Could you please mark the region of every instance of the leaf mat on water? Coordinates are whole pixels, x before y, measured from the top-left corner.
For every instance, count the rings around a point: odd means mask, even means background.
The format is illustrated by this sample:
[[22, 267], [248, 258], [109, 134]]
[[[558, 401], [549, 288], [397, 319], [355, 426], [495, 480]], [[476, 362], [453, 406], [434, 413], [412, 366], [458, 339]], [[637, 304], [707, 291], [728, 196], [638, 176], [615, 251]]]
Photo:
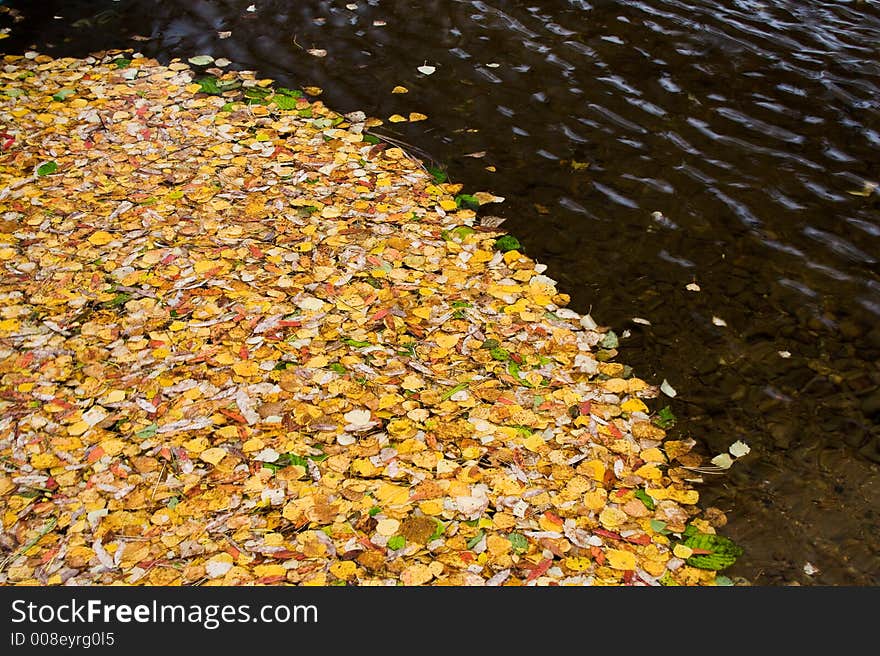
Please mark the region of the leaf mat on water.
[[685, 466], [697, 466], [692, 440], [667, 440], [645, 404], [659, 392], [618, 364], [607, 331], [581, 319], [540, 266], [496, 229], [478, 226], [475, 210], [456, 201], [462, 186], [439, 181], [400, 149], [363, 138], [371, 120], [353, 123], [302, 95], [278, 92], [249, 72], [222, 74], [208, 91], [185, 63], [166, 65], [128, 53], [95, 60], [5, 57], [0, 95], [0, 300], [0, 499], [2, 584], [288, 584], [523, 585], [714, 584], [716, 572], [686, 564], [695, 551], [682, 545], [684, 531], [716, 532], [700, 512]]

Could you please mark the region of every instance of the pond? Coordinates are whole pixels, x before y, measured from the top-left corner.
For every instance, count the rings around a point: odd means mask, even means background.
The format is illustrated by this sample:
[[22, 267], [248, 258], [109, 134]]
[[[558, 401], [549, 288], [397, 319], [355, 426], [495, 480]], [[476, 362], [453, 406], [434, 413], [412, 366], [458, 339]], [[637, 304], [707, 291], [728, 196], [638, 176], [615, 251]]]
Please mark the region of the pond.
[[[312, 0], [102, 0], [5, 1], [0, 21], [12, 31], [0, 50], [78, 56], [111, 48], [130, 48], [163, 61], [208, 54], [291, 87], [320, 86], [324, 103], [341, 112], [360, 110], [387, 122], [375, 131], [401, 143], [471, 191], [487, 190], [506, 199], [490, 208], [572, 298], [571, 306], [621, 335], [621, 360], [654, 385], [666, 381], [677, 394], [661, 398], [677, 419], [671, 434], [694, 437], [707, 457], [724, 452], [737, 439], [749, 444], [752, 452], [723, 473], [703, 474], [702, 504], [721, 508], [730, 520], [723, 530], [747, 552], [726, 574], [761, 585], [877, 585], [880, 572], [880, 288], [880, 9], [875, 2], [796, 0], [637, 1], [359, 0], [346, 3]], [[422, 121], [388, 122], [390, 115], [426, 114]]]

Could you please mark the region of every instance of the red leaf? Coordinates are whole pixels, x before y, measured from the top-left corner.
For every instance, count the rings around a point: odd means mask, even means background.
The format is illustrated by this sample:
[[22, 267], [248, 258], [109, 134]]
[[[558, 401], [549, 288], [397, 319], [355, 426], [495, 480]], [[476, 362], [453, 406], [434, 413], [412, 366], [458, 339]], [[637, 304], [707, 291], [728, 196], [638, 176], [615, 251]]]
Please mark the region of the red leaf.
[[589, 415], [591, 412], [591, 401], [586, 401], [580, 403], [578, 407], [580, 415], [585, 416]]
[[382, 308], [375, 313], [369, 320], [371, 322], [379, 320], [385, 317], [389, 313], [389, 309], [385, 308]]
[[233, 420], [243, 424], [248, 423], [245, 417], [239, 413], [226, 409], [219, 409], [220, 413], [224, 415]]
[[608, 424], [609, 431], [615, 439], [619, 439], [623, 438], [623, 434], [621, 432], [617, 427], [612, 424]]
[[550, 567], [552, 563], [552, 559], [546, 558], [536, 565], [534, 566], [526, 579], [526, 583], [534, 580], [544, 574]]
[[595, 528], [593, 532], [597, 535], [608, 538], [612, 539], [619, 540], [623, 539], [619, 534], [611, 531], [599, 528]]

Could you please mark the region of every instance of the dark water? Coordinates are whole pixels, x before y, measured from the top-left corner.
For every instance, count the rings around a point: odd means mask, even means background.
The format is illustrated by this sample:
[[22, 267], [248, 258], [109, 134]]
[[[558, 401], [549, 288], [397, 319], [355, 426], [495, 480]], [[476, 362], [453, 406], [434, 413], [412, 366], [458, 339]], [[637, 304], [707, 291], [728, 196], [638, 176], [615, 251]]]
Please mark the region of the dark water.
[[[880, 579], [880, 189], [880, 92], [880, 6], [870, 1], [740, 0], [545, 1], [541, 2], [360, 0], [354, 2], [231, 0], [6, 1], [23, 19], [0, 15], [13, 32], [0, 46], [7, 54], [34, 48], [58, 56], [129, 47], [160, 60], [208, 53], [291, 86], [322, 86], [325, 103], [340, 111], [363, 110], [377, 118], [423, 111], [428, 121], [385, 125], [377, 131], [407, 142], [448, 169], [451, 180], [507, 198], [492, 209], [572, 297], [572, 306], [624, 335], [621, 359], [656, 385], [666, 378], [679, 393], [668, 402], [679, 420], [672, 433], [695, 437], [710, 457], [740, 439], [753, 450], [724, 475], [706, 475], [702, 501], [729, 513], [724, 533], [744, 546], [747, 554], [726, 573], [763, 585], [877, 585]], [[430, 76], [416, 71], [424, 63], [437, 68]], [[396, 84], [409, 88], [409, 94], [390, 94]], [[326, 49], [326, 57], [310, 56], [308, 49]]]

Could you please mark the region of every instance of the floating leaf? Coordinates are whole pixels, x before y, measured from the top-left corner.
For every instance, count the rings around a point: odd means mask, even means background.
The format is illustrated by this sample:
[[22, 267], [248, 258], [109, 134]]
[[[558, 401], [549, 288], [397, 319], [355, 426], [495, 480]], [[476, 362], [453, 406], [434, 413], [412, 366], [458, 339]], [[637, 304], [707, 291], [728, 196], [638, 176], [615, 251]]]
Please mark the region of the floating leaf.
[[660, 390], [665, 394], [670, 397], [675, 397], [677, 394], [676, 390], [670, 385], [665, 378], [660, 385]]
[[206, 66], [214, 62], [214, 58], [209, 55], [198, 55], [188, 59], [189, 62], [195, 65], [202, 66]]
[[495, 249], [503, 252], [514, 250], [521, 251], [522, 247], [517, 238], [511, 235], [504, 235], [495, 241], [494, 246]]
[[733, 463], [733, 459], [726, 453], [717, 455], [712, 458], [710, 462], [716, 466], [723, 469], [727, 469], [731, 467]]
[[458, 207], [462, 208], [475, 210], [479, 208], [480, 204], [479, 200], [475, 196], [466, 194], [458, 194], [454, 199]]
[[198, 84], [200, 88], [200, 92], [212, 95], [220, 95], [222, 92], [218, 84], [217, 78], [210, 76], [197, 79], [195, 84]]
[[619, 340], [617, 335], [613, 330], [609, 330], [604, 336], [600, 344], [603, 348], [608, 349], [613, 349], [618, 348], [619, 344]]
[[433, 177], [435, 184], [441, 184], [447, 180], [447, 175], [445, 171], [436, 167], [427, 167], [428, 173]]
[[745, 552], [742, 548], [728, 538], [714, 534], [697, 533], [687, 536], [682, 543], [695, 553], [686, 559], [688, 565], [702, 569], [717, 570], [725, 569], [733, 564]]
[[728, 450], [731, 455], [736, 458], [742, 457], [748, 454], [751, 450], [749, 446], [745, 443], [739, 440], [730, 445]]
[[676, 418], [669, 406], [666, 406], [660, 410], [654, 420], [653, 423], [661, 428], [666, 429], [674, 426], [676, 422]]

